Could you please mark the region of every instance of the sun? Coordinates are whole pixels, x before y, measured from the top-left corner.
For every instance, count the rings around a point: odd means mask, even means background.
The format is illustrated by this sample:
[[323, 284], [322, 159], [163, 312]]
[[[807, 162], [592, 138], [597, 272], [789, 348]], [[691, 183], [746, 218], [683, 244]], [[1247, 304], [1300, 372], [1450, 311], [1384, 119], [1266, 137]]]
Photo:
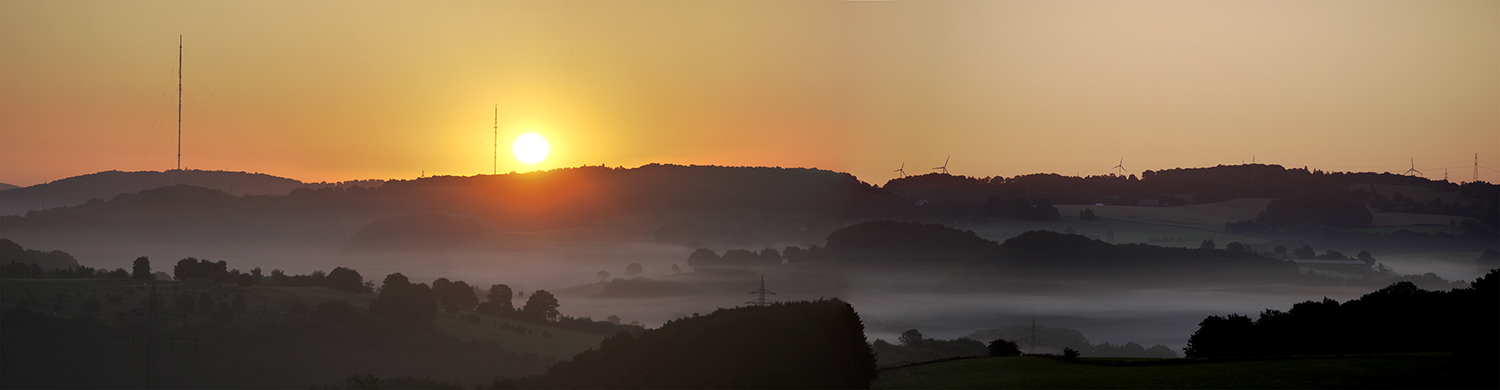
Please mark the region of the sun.
[[533, 133], [526, 133], [517, 138], [513, 145], [513, 153], [517, 159], [527, 164], [534, 164], [539, 162], [546, 158], [550, 150], [550, 144], [542, 137]]

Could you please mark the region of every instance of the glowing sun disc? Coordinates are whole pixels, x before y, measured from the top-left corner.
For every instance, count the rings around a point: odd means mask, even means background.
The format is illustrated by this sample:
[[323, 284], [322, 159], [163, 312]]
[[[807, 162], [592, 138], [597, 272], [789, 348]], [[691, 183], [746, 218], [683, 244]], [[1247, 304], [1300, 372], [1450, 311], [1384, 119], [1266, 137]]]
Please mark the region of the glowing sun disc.
[[513, 153], [517, 159], [527, 164], [534, 164], [543, 160], [548, 154], [550, 150], [549, 143], [542, 137], [533, 133], [526, 133], [517, 138], [513, 145]]
[[547, 139], [529, 132], [516, 137], [516, 144], [510, 146], [510, 151], [516, 154], [516, 159], [526, 163], [536, 163], [547, 157], [547, 151], [553, 150], [547, 143]]

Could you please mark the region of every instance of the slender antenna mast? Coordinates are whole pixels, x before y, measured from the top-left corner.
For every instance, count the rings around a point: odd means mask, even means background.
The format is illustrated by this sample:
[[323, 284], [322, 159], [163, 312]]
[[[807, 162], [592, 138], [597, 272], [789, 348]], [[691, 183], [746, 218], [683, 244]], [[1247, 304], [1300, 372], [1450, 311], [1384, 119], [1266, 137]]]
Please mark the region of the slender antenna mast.
[[1477, 153], [1475, 153], [1474, 162], [1473, 175], [1472, 182], [1478, 182], [1478, 160]]
[[180, 34], [179, 39], [179, 85], [178, 96], [179, 100], [178, 115], [178, 130], [177, 139], [178, 143], [177, 152], [177, 170], [181, 170], [181, 150], [182, 100], [182, 66], [183, 52], [182, 37]]
[[495, 106], [493, 150], [492, 155], [492, 175], [497, 174], [498, 158], [498, 103]]

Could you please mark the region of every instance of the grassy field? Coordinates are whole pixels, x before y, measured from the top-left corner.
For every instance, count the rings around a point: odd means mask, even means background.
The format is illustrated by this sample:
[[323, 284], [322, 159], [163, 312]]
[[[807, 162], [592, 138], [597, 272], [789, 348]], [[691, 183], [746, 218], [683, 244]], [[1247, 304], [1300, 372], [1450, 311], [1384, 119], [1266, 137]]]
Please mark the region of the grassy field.
[[1457, 373], [1451, 358], [1440, 355], [1372, 355], [1229, 361], [1196, 361], [1177, 359], [1082, 359], [1077, 364], [1044, 357], [979, 358], [919, 365], [881, 371], [872, 389], [1038, 388], [1420, 388], [1464, 387], [1454, 378]]
[[[100, 311], [93, 315], [110, 320], [122, 313], [142, 306], [150, 290], [149, 284], [132, 280], [106, 279], [8, 279], [0, 283], [0, 306], [11, 307], [21, 296], [33, 296], [39, 300], [39, 309], [61, 316], [83, 316], [82, 302], [95, 301], [100, 303]], [[508, 351], [564, 359], [598, 346], [605, 336], [528, 323], [482, 314], [480, 324], [467, 321], [461, 317], [475, 312], [463, 311], [456, 314], [439, 313], [434, 325], [440, 331], [461, 340], [494, 341]], [[231, 284], [206, 285], [163, 282], [158, 285], [158, 293], [169, 300], [179, 292], [196, 296], [206, 291], [219, 300], [228, 300], [237, 295], [245, 296], [248, 306], [246, 313], [236, 317], [236, 322], [251, 323], [262, 320], [282, 317], [270, 314], [285, 311], [299, 300], [309, 310], [326, 301], [341, 300], [366, 309], [375, 296], [371, 294], [356, 294], [320, 287], [253, 286], [249, 288]], [[189, 315], [188, 322], [208, 321], [207, 316]], [[122, 298], [119, 304], [111, 304], [111, 296]], [[162, 306], [172, 308], [172, 301], [167, 301]], [[515, 332], [516, 328], [526, 328], [526, 332]]]

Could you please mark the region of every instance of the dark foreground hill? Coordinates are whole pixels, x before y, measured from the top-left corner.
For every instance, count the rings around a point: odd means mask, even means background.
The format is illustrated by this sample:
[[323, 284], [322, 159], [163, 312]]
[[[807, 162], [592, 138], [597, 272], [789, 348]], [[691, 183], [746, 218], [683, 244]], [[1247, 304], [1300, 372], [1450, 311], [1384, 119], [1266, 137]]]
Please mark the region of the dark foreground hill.
[[720, 309], [708, 315], [679, 319], [634, 337], [624, 333], [605, 340], [597, 351], [587, 351], [571, 360], [553, 366], [545, 376], [520, 380], [521, 387], [573, 388], [868, 388], [876, 373], [874, 355], [865, 339], [861, 320], [850, 304], [834, 299], [773, 304], [769, 306]]

